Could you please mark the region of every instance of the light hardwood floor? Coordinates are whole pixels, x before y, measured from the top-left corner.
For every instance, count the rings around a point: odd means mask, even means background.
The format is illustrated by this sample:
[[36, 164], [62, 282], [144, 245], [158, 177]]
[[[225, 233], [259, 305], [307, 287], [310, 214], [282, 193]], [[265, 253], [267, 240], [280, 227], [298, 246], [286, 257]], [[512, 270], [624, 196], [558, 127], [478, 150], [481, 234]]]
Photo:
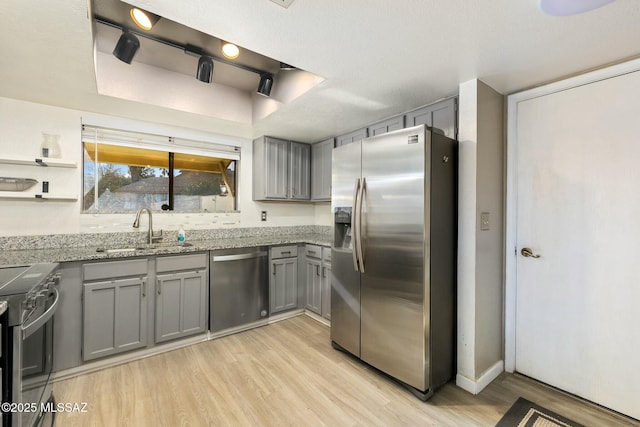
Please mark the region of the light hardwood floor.
[[56, 426], [60, 427], [89, 426], [405, 426], [493, 426], [519, 396], [524, 397], [587, 426], [628, 426], [640, 424], [616, 415], [523, 377], [503, 374], [476, 397], [459, 388], [452, 382], [442, 388], [426, 403], [419, 400], [397, 384], [348, 355], [330, 347], [329, 328], [304, 315], [263, 327], [169, 352], [56, 383], [53, 390], [59, 403], [87, 402], [87, 413], [58, 413]]

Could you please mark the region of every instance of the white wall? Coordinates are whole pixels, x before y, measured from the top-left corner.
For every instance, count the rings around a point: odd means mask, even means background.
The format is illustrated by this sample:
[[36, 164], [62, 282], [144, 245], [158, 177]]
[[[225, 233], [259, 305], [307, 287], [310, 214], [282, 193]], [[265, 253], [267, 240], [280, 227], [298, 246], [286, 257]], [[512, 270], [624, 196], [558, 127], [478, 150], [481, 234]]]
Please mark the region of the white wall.
[[[504, 217], [503, 208], [504, 192], [503, 188], [504, 164], [504, 97], [476, 78], [459, 86], [459, 163], [458, 282], [458, 348], [456, 384], [472, 393], [477, 394], [503, 370], [503, 242]], [[489, 212], [490, 230], [482, 231], [480, 225], [481, 212]]]
[[[41, 181], [50, 181], [50, 194], [58, 192], [78, 195], [78, 201], [29, 201], [0, 199], [0, 236], [57, 234], [91, 232], [130, 231], [133, 214], [94, 215], [81, 214], [81, 169], [82, 159], [81, 136], [81, 122], [135, 131], [168, 135], [232, 145], [241, 146], [241, 156], [238, 181], [238, 206], [240, 213], [220, 214], [211, 213], [199, 214], [159, 213], [154, 217], [154, 228], [177, 229], [181, 223], [187, 228], [243, 227], [293, 225], [315, 225], [316, 206], [309, 203], [260, 203], [252, 201], [252, 140], [244, 139], [150, 122], [141, 122], [109, 116], [33, 103], [0, 97], [0, 157], [6, 156], [34, 158], [39, 155], [43, 132], [60, 135], [61, 152], [65, 160], [77, 163], [78, 167], [74, 169], [11, 165], [0, 164], [0, 176], [36, 178], [39, 183], [27, 192], [40, 193]], [[260, 213], [263, 209], [268, 212], [268, 221], [260, 222]]]

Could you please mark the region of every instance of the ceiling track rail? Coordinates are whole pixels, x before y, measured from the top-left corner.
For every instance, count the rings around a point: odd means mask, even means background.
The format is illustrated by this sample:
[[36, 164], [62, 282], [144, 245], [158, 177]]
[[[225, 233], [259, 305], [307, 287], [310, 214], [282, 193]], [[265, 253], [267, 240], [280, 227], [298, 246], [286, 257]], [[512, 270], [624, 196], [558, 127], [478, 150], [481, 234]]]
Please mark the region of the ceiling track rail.
[[260, 75], [272, 75], [272, 73], [249, 66], [231, 61], [219, 56], [210, 53], [196, 46], [188, 44], [184, 45], [174, 41], [161, 37], [142, 32], [132, 28], [123, 25], [103, 17], [97, 15], [93, 17], [95, 22], [109, 27], [116, 28], [153, 41], [178, 49], [183, 50], [187, 54], [193, 56], [206, 56], [210, 57], [215, 61], [222, 63]]

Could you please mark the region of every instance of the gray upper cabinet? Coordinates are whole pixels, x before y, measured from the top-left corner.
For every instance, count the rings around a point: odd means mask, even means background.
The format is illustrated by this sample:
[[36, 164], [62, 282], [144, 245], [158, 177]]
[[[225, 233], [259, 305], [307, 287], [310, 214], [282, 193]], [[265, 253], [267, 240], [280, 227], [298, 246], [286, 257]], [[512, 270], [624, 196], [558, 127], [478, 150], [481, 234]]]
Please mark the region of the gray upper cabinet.
[[331, 138], [324, 141], [311, 145], [311, 201], [331, 201], [331, 175], [332, 153], [335, 139]]
[[410, 127], [424, 124], [428, 126], [437, 128], [443, 131], [446, 136], [455, 139], [457, 138], [457, 97], [453, 97], [434, 104], [429, 105], [410, 112], [405, 115], [406, 119], [406, 127]]
[[144, 347], [147, 343], [147, 287], [146, 278], [137, 277], [83, 284], [83, 331], [82, 350], [83, 360], [86, 361]]
[[261, 137], [253, 141], [253, 200], [310, 200], [310, 148], [307, 144], [303, 144], [271, 137]]
[[295, 142], [290, 142], [289, 182], [290, 190], [289, 194], [291, 199], [300, 200], [309, 200], [311, 196], [311, 170], [311, 149], [309, 145]]
[[368, 128], [364, 127], [366, 128], [359, 129], [351, 132], [347, 134], [336, 137], [336, 142], [335, 146], [337, 147], [361, 140], [368, 136]]
[[368, 136], [370, 137], [384, 134], [393, 131], [403, 129], [405, 126], [405, 116], [401, 115], [383, 121], [375, 124], [368, 127]]

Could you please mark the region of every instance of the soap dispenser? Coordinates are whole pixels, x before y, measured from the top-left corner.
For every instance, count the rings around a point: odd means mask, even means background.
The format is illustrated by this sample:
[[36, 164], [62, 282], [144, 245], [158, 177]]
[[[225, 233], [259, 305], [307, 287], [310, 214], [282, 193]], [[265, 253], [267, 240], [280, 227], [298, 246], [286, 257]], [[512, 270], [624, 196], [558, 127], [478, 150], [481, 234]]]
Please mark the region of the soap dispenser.
[[185, 242], [185, 240], [186, 238], [184, 229], [182, 225], [181, 224], [178, 232], [178, 236], [177, 238], [178, 242]]

